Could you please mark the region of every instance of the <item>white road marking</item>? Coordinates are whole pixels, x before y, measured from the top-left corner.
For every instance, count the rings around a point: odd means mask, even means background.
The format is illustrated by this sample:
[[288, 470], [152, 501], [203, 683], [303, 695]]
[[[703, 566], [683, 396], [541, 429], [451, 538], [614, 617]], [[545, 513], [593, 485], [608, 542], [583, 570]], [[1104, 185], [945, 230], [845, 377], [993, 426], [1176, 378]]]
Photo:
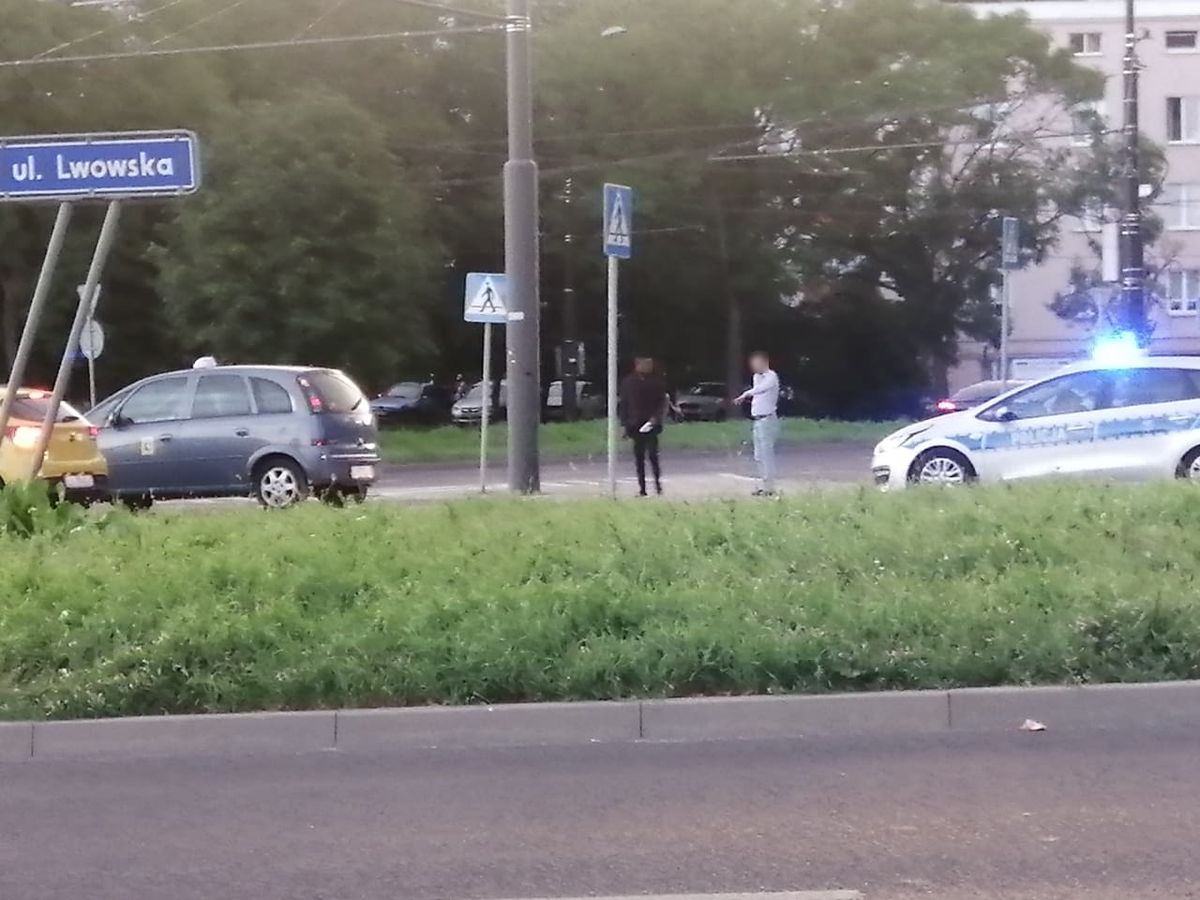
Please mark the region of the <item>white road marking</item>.
[[[810, 891], [771, 893], [705, 894], [665, 895], [643, 895], [600, 898], [587, 898], [587, 900], [863, 900], [864, 895], [856, 890], [828, 890], [824, 891]], [[584, 900], [584, 898], [556, 898], [556, 900]]]

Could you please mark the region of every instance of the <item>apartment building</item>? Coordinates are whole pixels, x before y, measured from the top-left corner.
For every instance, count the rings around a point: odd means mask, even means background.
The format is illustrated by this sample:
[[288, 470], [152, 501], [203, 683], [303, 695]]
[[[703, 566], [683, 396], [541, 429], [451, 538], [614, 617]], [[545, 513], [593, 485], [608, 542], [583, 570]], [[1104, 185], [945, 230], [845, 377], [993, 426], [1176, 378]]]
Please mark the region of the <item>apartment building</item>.
[[[1165, 149], [1167, 164], [1164, 192], [1147, 209], [1163, 219], [1162, 237], [1146, 251], [1152, 276], [1149, 314], [1154, 326], [1151, 353], [1200, 355], [1200, 0], [1136, 0], [1141, 65], [1140, 122], [1143, 133]], [[1010, 341], [1011, 371], [1014, 378], [1036, 377], [1087, 354], [1095, 334], [1105, 326], [1105, 311], [1117, 287], [1102, 280], [1103, 215], [1091, 220], [1069, 220], [1062, 229], [1059, 243], [1043, 264], [1013, 273]], [[965, 4], [981, 16], [1023, 12], [1034, 26], [1044, 30], [1055, 43], [1072, 51], [1080, 63], [1096, 68], [1107, 77], [1104, 96], [1095, 109], [1114, 128], [1121, 127], [1125, 30], [1125, 0], [1024, 0], [1020, 2], [978, 2]], [[956, 385], [992, 376], [999, 368], [994, 349], [970, 342], [961, 346], [961, 365], [951, 376]]]

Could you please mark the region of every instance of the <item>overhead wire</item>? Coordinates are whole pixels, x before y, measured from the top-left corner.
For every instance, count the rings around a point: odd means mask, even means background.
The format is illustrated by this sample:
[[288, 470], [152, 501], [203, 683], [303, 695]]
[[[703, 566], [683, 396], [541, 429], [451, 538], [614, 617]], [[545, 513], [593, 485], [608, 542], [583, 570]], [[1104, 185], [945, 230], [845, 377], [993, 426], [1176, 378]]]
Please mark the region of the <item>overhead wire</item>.
[[234, 0], [231, 3], [175, 31], [151, 41], [148, 46], [154, 47], [166, 42], [195, 29], [246, 4], [249, 0]]
[[174, 57], [195, 54], [208, 54], [258, 50], [281, 49], [308, 46], [323, 46], [372, 42], [422, 37], [433, 37], [449, 35], [490, 33], [502, 31], [503, 25], [483, 25], [420, 30], [411, 30], [368, 34], [286, 39], [179, 48], [160, 48], [55, 57], [0, 60], [0, 69], [25, 67], [65, 63], [86, 63], [146, 58]]
[[[49, 57], [53, 54], [109, 33], [123, 25], [118, 19], [111, 24], [92, 32], [62, 43], [47, 49], [31, 57], [32, 60], [39, 60]], [[138, 19], [144, 21], [163, 11], [179, 5], [190, 0], [168, 0], [158, 6], [138, 15]]]

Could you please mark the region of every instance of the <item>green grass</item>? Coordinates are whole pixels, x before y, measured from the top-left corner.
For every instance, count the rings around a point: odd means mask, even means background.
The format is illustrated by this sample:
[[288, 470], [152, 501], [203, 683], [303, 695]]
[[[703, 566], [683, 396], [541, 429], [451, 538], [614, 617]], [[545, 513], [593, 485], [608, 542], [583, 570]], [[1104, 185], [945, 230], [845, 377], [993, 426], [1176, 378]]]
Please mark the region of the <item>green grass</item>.
[[[444, 427], [430, 430], [408, 429], [388, 429], [381, 434], [382, 454], [387, 462], [396, 464], [478, 459], [479, 447], [479, 428]], [[903, 423], [846, 422], [829, 420], [784, 419], [780, 442], [793, 445], [824, 442], [875, 442], [898, 427]], [[599, 457], [606, 452], [606, 425], [603, 420], [573, 423], [546, 424], [541, 431], [541, 451], [548, 457], [571, 458]], [[663, 446], [667, 449], [715, 450], [737, 450], [749, 437], [749, 423], [744, 421], [672, 424], [664, 430]], [[506, 449], [507, 427], [502, 423], [489, 430], [490, 447], [499, 456]]]
[[419, 508], [377, 506], [338, 511], [315, 505], [277, 516], [249, 510], [137, 517], [107, 513], [101, 525], [0, 537], [0, 718], [64, 717], [341, 706], [449, 703], [1176, 679], [1200, 676], [1200, 604], [1197, 597], [1200, 497], [1187, 486], [1171, 484], [1141, 489], [1072, 485], [879, 495], [867, 490], [817, 493], [781, 503], [640, 504], [603, 502], [471, 501]]

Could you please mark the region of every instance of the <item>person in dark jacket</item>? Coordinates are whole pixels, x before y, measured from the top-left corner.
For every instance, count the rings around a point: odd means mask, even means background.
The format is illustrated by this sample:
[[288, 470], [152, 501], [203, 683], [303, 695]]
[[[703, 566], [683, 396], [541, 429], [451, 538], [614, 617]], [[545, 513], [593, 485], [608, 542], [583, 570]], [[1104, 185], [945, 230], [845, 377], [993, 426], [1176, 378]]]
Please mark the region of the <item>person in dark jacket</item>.
[[635, 362], [634, 371], [624, 379], [620, 394], [621, 421], [626, 435], [633, 443], [640, 496], [647, 496], [646, 462], [648, 457], [653, 475], [656, 493], [662, 494], [662, 481], [659, 451], [659, 440], [669, 400], [665, 383], [656, 373], [654, 359], [640, 356]]

